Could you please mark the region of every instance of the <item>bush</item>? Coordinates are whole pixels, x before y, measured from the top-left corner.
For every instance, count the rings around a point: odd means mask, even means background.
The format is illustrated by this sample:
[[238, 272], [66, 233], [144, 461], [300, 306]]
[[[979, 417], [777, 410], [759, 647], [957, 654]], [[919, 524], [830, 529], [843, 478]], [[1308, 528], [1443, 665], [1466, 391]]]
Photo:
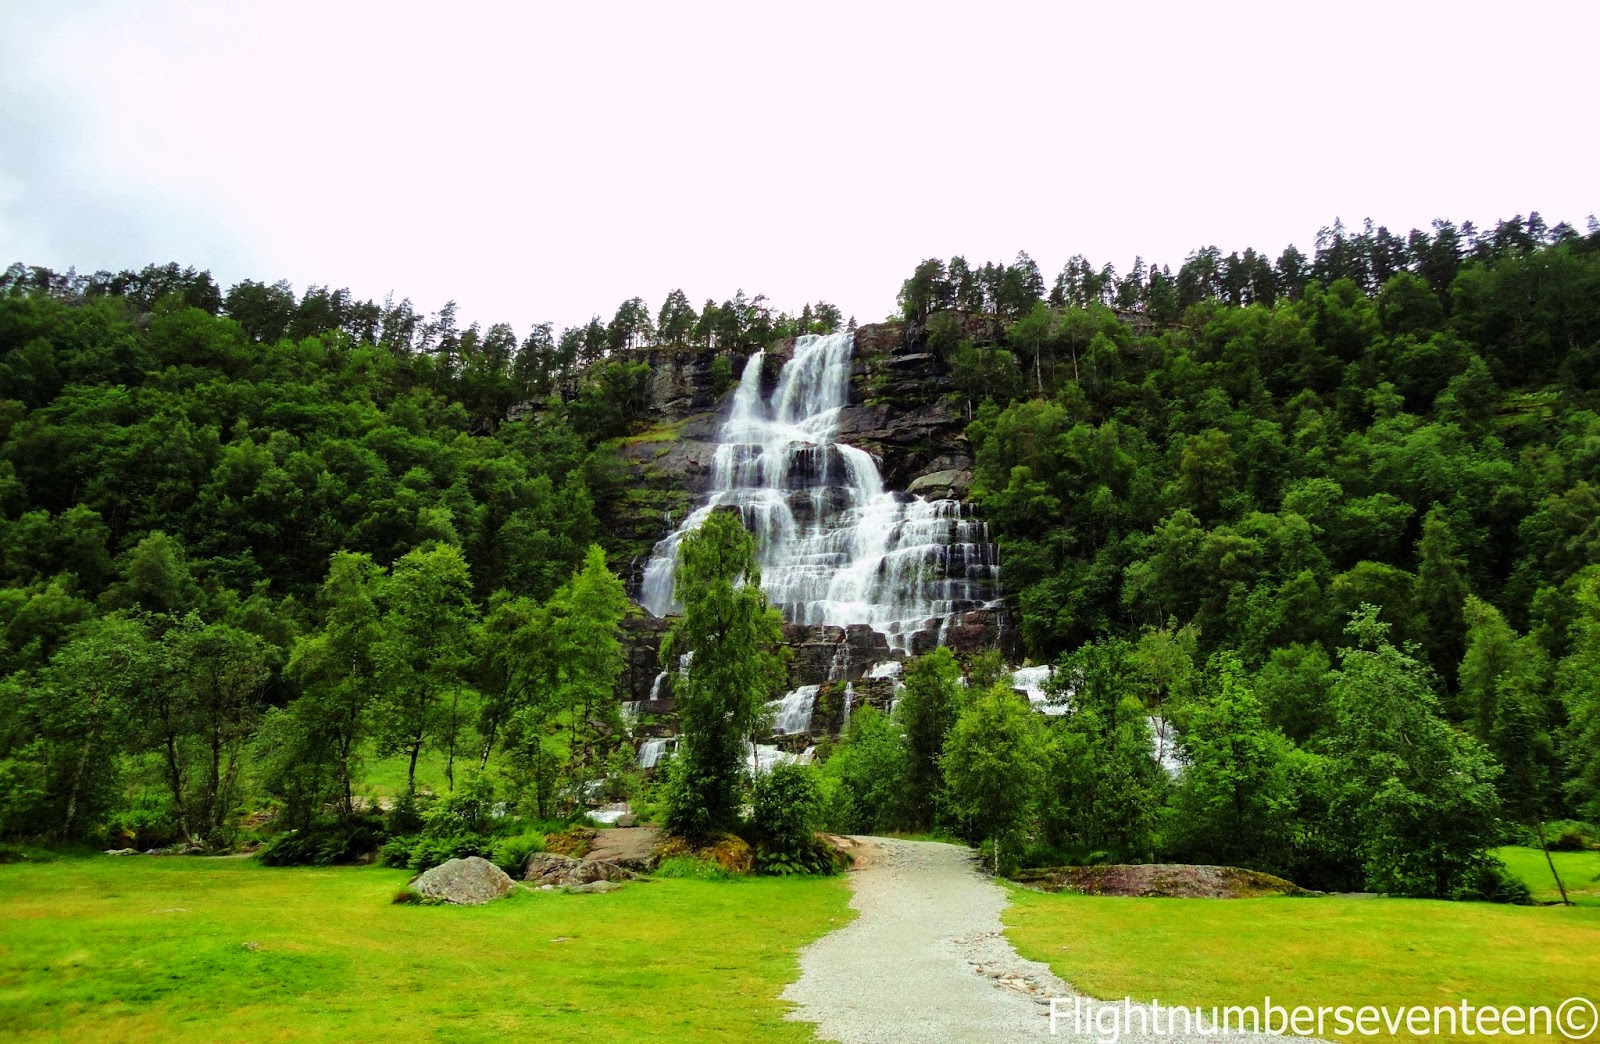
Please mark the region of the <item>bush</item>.
[[397, 799], [385, 819], [386, 830], [392, 837], [418, 833], [424, 827], [423, 808], [414, 794], [405, 794]]
[[1462, 888], [1454, 898], [1461, 899], [1521, 905], [1532, 904], [1532, 896], [1528, 885], [1513, 875], [1497, 858], [1484, 860], [1470, 872]]
[[382, 822], [374, 818], [364, 818], [345, 823], [317, 824], [308, 829], [288, 831], [272, 839], [258, 856], [261, 863], [270, 866], [315, 865], [323, 866], [352, 862], [373, 851], [384, 841]]
[[[1560, 820], [1544, 823], [1544, 840], [1551, 851], [1585, 851], [1600, 848], [1600, 828], [1593, 824], [1572, 820]], [[1507, 827], [1505, 843], [1534, 848], [1541, 848], [1541, 841], [1538, 830], [1531, 826], [1518, 824]]]
[[442, 836], [425, 833], [409, 837], [392, 839], [380, 851], [380, 861], [386, 866], [407, 868], [419, 872], [439, 865], [453, 858], [466, 858], [470, 856], [491, 857], [494, 839], [477, 834], [461, 832]]
[[439, 799], [422, 814], [424, 832], [438, 836], [466, 833], [483, 834], [491, 832], [491, 821], [495, 818], [497, 811], [493, 781], [480, 773], [473, 771], [466, 774], [459, 785], [450, 793]]
[[[909, 759], [904, 727], [870, 705], [861, 707], [852, 716], [839, 743], [821, 765], [824, 802], [823, 826], [841, 833], [883, 833], [912, 825], [906, 799], [909, 783]], [[823, 757], [820, 743], [818, 757]]]
[[140, 792], [131, 804], [115, 812], [106, 820], [106, 840], [108, 847], [149, 849], [166, 847], [185, 840], [172, 811], [170, 799], [148, 792]]
[[502, 838], [493, 845], [491, 861], [513, 878], [520, 878], [525, 871], [531, 854], [546, 851], [546, 840], [544, 834], [538, 832], [530, 831], [513, 836]]
[[1573, 827], [1565, 830], [1550, 840], [1549, 847], [1552, 851], [1585, 851], [1591, 847], [1590, 839], [1580, 830]]
[[821, 794], [813, 770], [796, 764], [780, 764], [755, 779], [753, 790], [752, 834], [757, 838], [757, 866], [764, 874], [835, 873], [839, 868], [832, 848], [815, 836], [823, 813]]
[[451, 859], [472, 856], [491, 857], [499, 828], [513, 825], [515, 821], [506, 819], [496, 804], [492, 780], [471, 771], [454, 791], [422, 809], [407, 799], [397, 802], [388, 819], [391, 825], [407, 822], [418, 822], [421, 828], [393, 838], [380, 850], [380, 861], [384, 866], [404, 867], [417, 871], [429, 869]]

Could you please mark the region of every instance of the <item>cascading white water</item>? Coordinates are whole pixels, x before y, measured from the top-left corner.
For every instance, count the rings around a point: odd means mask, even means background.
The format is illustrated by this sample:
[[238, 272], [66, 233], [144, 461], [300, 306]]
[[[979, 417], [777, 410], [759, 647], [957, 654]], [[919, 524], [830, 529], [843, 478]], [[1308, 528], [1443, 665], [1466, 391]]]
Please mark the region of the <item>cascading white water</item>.
[[816, 701], [820, 689], [819, 685], [806, 685], [793, 690], [774, 703], [774, 733], [782, 735], [793, 735], [809, 731]]
[[662, 759], [676, 747], [676, 737], [668, 738], [653, 738], [645, 739], [638, 749], [637, 764], [640, 769], [652, 769], [657, 767]]
[[718, 508], [736, 508], [757, 539], [762, 587], [790, 623], [835, 625], [866, 624], [885, 635], [891, 648], [908, 653], [917, 632], [937, 634], [952, 615], [984, 604], [996, 595], [997, 563], [983, 523], [963, 516], [957, 500], [933, 500], [885, 490], [877, 464], [867, 452], [836, 440], [838, 414], [848, 404], [853, 334], [800, 337], [769, 401], [762, 397], [762, 355], [748, 358], [714, 457], [711, 497], [653, 550], [640, 589], [640, 603], [657, 617], [675, 610], [673, 575], [680, 541]]

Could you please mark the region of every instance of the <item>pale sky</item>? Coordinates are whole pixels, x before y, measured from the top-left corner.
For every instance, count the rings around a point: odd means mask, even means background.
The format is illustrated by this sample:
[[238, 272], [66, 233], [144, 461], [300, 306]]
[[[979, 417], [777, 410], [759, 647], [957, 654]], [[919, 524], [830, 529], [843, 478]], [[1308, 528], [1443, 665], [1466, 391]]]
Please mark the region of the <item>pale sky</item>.
[[1006, 261], [1025, 248], [1051, 277], [1074, 252], [1125, 271], [1136, 254], [1174, 266], [1196, 246], [1310, 249], [1318, 226], [1370, 217], [1400, 233], [1441, 216], [1484, 223], [1532, 210], [1579, 226], [1600, 207], [1595, 56], [1600, 4], [1590, 2], [1170, 3], [607, 3], [67, 2], [0, 2], [0, 259], [89, 271], [173, 260], [210, 269], [225, 286], [244, 278], [349, 286], [359, 297], [408, 296], [424, 311], [455, 298], [464, 320], [579, 323], [637, 294], [655, 307], [676, 286], [695, 302], [763, 291], [779, 309], [824, 297], [866, 322], [891, 312], [899, 283], [924, 256]]

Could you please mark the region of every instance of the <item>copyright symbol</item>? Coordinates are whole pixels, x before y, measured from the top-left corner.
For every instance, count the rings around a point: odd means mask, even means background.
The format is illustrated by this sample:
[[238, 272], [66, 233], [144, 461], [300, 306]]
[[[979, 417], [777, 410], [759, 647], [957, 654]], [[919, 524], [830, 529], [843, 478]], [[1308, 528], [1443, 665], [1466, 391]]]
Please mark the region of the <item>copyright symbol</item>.
[[1558, 1008], [1556, 1014], [1556, 1027], [1559, 1032], [1573, 1040], [1583, 1040], [1593, 1034], [1600, 1022], [1600, 1010], [1593, 1001], [1580, 997], [1566, 999]]

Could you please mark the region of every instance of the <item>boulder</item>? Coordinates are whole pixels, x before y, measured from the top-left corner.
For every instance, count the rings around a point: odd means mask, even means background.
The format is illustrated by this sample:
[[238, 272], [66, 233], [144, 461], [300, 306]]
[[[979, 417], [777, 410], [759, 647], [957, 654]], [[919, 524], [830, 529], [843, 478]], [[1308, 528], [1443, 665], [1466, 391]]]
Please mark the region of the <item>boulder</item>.
[[419, 875], [411, 881], [410, 887], [426, 899], [460, 905], [480, 905], [505, 896], [513, 889], [514, 883], [511, 878], [492, 863], [480, 857], [475, 856], [464, 859], [452, 859]]
[[629, 871], [613, 863], [597, 860], [580, 859], [548, 852], [530, 855], [524, 878], [526, 882], [537, 887], [582, 885], [600, 881], [622, 881], [631, 879], [634, 875]]
[[970, 470], [962, 469], [946, 469], [923, 475], [913, 480], [907, 488], [910, 493], [924, 496], [930, 499], [951, 499], [964, 500], [972, 483], [972, 474]]
[[621, 883], [607, 880], [599, 880], [583, 884], [577, 884], [566, 886], [565, 891], [574, 894], [587, 894], [606, 893], [616, 891], [624, 887]]

